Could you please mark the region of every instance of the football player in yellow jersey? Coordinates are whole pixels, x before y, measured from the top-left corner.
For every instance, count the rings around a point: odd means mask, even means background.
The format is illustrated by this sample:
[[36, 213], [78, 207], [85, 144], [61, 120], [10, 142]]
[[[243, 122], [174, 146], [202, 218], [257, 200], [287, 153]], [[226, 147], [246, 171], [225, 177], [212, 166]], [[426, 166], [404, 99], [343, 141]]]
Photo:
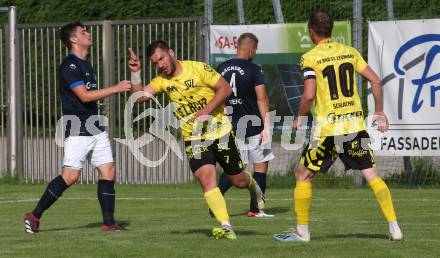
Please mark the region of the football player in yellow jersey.
[[[205, 63], [193, 61], [180, 61], [176, 59], [174, 51], [163, 41], [159, 40], [152, 42], [147, 48], [146, 53], [149, 59], [161, 73], [147, 85], [143, 86], [140, 74], [141, 64], [135, 53], [130, 48], [131, 58], [128, 62], [131, 73], [132, 92], [143, 91], [153, 96], [163, 92], [167, 94], [169, 99], [178, 106], [174, 114], [180, 122], [180, 126], [185, 144], [185, 150], [192, 171], [195, 177], [200, 183], [208, 206], [222, 227], [213, 229], [214, 238], [223, 238], [235, 240], [236, 236], [230, 223], [225, 201], [217, 185], [215, 166], [217, 162], [221, 165], [233, 184], [240, 188], [248, 188], [255, 201], [262, 203], [263, 195], [259, 187], [248, 173], [244, 171], [244, 167], [238, 150], [235, 144], [235, 137], [231, 132], [232, 126], [223, 111], [223, 105], [232, 92], [231, 88], [222, 76]], [[139, 101], [146, 101], [151, 97], [143, 96]]]
[[317, 123], [314, 135], [308, 146], [305, 148], [295, 172], [296, 184], [294, 191], [295, 209], [297, 221], [297, 228], [281, 234], [275, 234], [273, 239], [284, 242], [295, 241], [306, 242], [310, 241], [309, 220], [309, 211], [311, 206], [312, 190], [312, 177], [319, 172], [326, 172], [339, 156], [347, 169], [359, 169], [373, 191], [383, 213], [389, 224], [390, 240], [403, 240], [403, 235], [397, 222], [390, 192], [387, 186], [378, 175], [373, 153], [369, 146], [369, 137], [364, 124], [364, 115], [362, 110], [361, 101], [356, 88], [356, 71], [370, 81], [375, 102], [374, 120], [378, 123], [378, 130], [384, 133], [388, 128], [388, 122], [382, 107], [382, 91], [380, 79], [354, 48], [334, 42], [331, 38], [333, 20], [326, 12], [318, 11], [310, 14], [308, 22], [309, 35], [317, 46], [303, 55], [300, 64], [304, 77], [304, 91], [300, 104], [298, 115], [293, 122], [293, 129], [297, 130], [302, 118], [306, 118], [307, 113], [311, 110]]

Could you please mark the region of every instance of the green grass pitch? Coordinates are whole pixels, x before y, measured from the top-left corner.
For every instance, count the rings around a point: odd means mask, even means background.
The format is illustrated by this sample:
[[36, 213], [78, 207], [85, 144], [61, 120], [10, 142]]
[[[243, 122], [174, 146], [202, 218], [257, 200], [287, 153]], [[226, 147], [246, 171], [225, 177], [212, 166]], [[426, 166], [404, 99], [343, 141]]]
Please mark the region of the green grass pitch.
[[127, 230], [122, 232], [103, 232], [99, 229], [101, 220], [95, 185], [76, 185], [70, 188], [54, 206], [43, 215], [39, 234], [25, 234], [22, 219], [23, 213], [32, 209], [46, 185], [19, 185], [0, 184], [0, 257], [440, 257], [440, 189], [391, 189], [399, 221], [405, 236], [405, 242], [392, 242], [387, 240], [388, 231], [386, 223], [370, 190], [365, 188], [357, 189], [314, 189], [311, 216], [312, 241], [308, 243], [280, 243], [272, 240], [272, 235], [285, 230], [294, 225], [292, 189], [268, 189], [266, 212], [275, 214], [275, 218], [249, 218], [245, 216], [248, 206], [248, 194], [246, 190], [232, 189], [226, 196], [232, 223], [238, 235], [238, 241], [216, 240], [209, 234], [216, 222], [208, 216], [208, 211], [199, 186], [195, 184], [179, 185], [117, 185], [116, 219], [126, 223]]

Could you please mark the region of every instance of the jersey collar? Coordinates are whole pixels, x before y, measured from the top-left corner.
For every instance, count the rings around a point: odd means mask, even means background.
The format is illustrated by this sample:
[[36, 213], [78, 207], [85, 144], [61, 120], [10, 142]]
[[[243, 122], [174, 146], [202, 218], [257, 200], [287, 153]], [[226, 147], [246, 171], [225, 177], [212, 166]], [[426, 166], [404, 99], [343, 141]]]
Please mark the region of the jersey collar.
[[82, 59], [72, 52], [70, 52], [69, 51], [68, 56], [73, 57], [76, 59], [80, 60], [80, 61], [84, 62], [87, 60]]
[[72, 52], [70, 52], [69, 51], [68, 56], [76, 57], [74, 58], [81, 59], [79, 57]]
[[328, 39], [324, 39], [319, 42], [318, 45], [322, 44], [326, 44], [334, 42], [333, 41], [333, 39], [331, 38], [326, 38]]
[[235, 56], [231, 58], [233, 59], [240, 60], [244, 60], [248, 61], [249, 59], [243, 57], [239, 57]]

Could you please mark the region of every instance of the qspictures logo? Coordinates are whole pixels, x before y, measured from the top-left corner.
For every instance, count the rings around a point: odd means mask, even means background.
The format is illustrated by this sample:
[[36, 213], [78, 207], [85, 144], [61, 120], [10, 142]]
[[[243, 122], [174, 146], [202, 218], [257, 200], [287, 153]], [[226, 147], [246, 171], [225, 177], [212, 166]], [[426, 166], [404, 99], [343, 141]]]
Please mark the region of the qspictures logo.
[[[154, 96], [145, 92], [135, 92], [128, 100], [125, 106], [124, 115], [124, 132], [126, 137], [125, 139], [115, 138], [115, 141], [127, 146], [134, 157], [143, 165], [149, 167], [156, 167], [165, 161], [170, 150], [180, 159], [182, 159], [183, 155], [176, 138], [171, 132], [171, 128], [179, 128], [179, 122], [173, 114], [178, 107], [172, 103], [171, 103], [164, 108]], [[142, 153], [141, 149], [155, 140], [156, 137], [166, 143], [166, 149], [162, 157], [157, 160], [151, 160]], [[146, 96], [153, 100], [158, 109], [152, 108], [148, 108], [134, 119], [132, 119], [133, 109], [137, 100], [145, 96]], [[133, 131], [133, 123], [141, 120], [147, 117], [155, 118], [149, 128], [149, 132], [145, 132], [143, 135], [136, 139], [134, 138]]]

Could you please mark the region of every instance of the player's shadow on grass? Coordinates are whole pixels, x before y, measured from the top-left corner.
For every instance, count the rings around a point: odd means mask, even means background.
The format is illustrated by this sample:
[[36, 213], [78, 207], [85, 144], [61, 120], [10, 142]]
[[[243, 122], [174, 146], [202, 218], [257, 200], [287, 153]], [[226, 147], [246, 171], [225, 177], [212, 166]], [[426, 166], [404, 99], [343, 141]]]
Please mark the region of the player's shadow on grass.
[[313, 237], [314, 240], [322, 240], [332, 238], [332, 239], [343, 238], [352, 238], [371, 239], [387, 239], [390, 237], [389, 236], [382, 234], [361, 233], [360, 233], [351, 233], [347, 234], [336, 234], [323, 236]]
[[[210, 229], [188, 229], [190, 230], [182, 231], [172, 231], [169, 233], [173, 234], [184, 235], [188, 234], [192, 234], [203, 235], [211, 237], [212, 235], [212, 230]], [[238, 235], [264, 235], [264, 234], [256, 232], [257, 231], [243, 230], [235, 230], [234, 228], [234, 230], [237, 234]]]
[[[264, 210], [267, 214], [271, 214], [275, 215], [289, 212], [290, 209], [287, 207], [272, 207], [270, 208], [264, 209]], [[231, 217], [244, 216], [246, 216], [248, 211], [244, 211], [244, 212], [234, 214], [230, 214]]]
[[[70, 227], [54, 228], [40, 230], [40, 232], [49, 232], [60, 231], [69, 230], [89, 228], [95, 228], [99, 230], [101, 230], [102, 222], [96, 222], [92, 223], [89, 223], [85, 225], [79, 226]], [[126, 231], [127, 229], [127, 228], [130, 224], [130, 222], [128, 221], [117, 221], [117, 223], [122, 224]]]

